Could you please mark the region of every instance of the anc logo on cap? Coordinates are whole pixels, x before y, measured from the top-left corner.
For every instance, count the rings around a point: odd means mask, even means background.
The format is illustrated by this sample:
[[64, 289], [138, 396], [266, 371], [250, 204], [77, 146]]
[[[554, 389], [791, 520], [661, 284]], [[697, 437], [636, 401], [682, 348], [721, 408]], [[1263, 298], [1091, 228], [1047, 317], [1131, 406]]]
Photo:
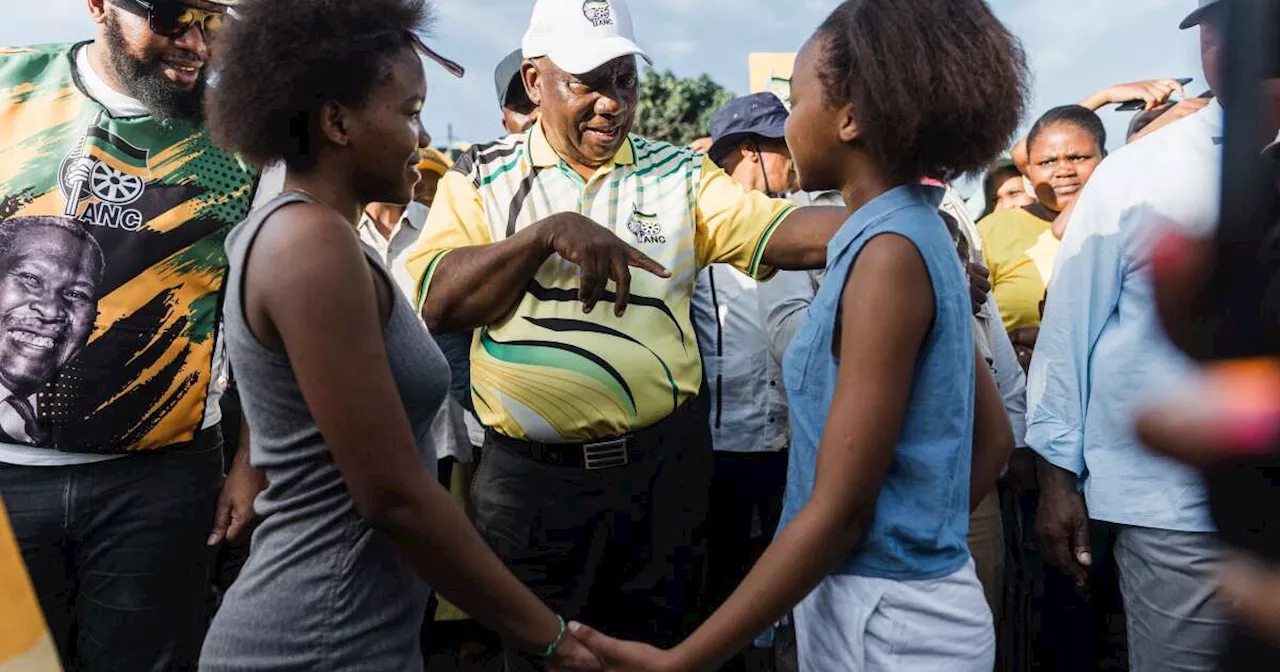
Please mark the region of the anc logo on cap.
[[608, 0], [586, 0], [583, 5], [583, 14], [590, 21], [594, 27], [598, 28], [609, 25], [614, 25], [611, 8]]

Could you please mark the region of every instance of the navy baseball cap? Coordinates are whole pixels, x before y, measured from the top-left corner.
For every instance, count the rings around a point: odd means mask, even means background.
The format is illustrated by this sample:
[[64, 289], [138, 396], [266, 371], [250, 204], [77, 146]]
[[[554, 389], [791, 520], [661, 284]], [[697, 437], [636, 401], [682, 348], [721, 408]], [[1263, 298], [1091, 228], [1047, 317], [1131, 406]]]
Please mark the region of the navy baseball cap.
[[744, 138], [754, 136], [770, 139], [781, 139], [785, 137], [785, 126], [789, 113], [779, 98], [771, 92], [763, 92], [733, 99], [714, 115], [711, 121], [712, 145], [707, 154], [714, 161]]
[[510, 102], [511, 92], [520, 73], [524, 59], [521, 50], [517, 49], [506, 56], [498, 65], [495, 71], [495, 85], [499, 102], [501, 107], [507, 107]]

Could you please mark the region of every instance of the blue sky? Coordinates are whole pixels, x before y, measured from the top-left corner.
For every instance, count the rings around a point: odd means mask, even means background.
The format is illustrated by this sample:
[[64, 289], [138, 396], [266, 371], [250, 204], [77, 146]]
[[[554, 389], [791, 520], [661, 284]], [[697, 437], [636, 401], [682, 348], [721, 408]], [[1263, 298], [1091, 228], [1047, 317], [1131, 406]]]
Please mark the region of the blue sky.
[[[1159, 77], [1195, 77], [1189, 91], [1193, 96], [1204, 90], [1195, 31], [1178, 32], [1176, 23], [1197, 4], [1194, 0], [990, 0], [997, 14], [1023, 41], [1031, 60], [1034, 82], [1031, 121], [1048, 107], [1074, 101], [1107, 84]], [[688, 77], [704, 72], [737, 94], [748, 93], [747, 54], [753, 51], [795, 51], [839, 0], [630, 0], [639, 42], [655, 59], [655, 65]], [[500, 58], [518, 46], [532, 6], [531, 0], [435, 0], [440, 14], [432, 45], [469, 69], [467, 77], [459, 82], [434, 66], [429, 73], [430, 91], [424, 118], [437, 143], [444, 142], [450, 124], [457, 139], [482, 142], [497, 136], [500, 130], [492, 72]], [[0, 44], [12, 45], [85, 39], [93, 35], [84, 0], [39, 0], [39, 12], [26, 2], [6, 2], [0, 13]], [[1113, 138], [1122, 138], [1129, 115], [1104, 110], [1101, 114]]]

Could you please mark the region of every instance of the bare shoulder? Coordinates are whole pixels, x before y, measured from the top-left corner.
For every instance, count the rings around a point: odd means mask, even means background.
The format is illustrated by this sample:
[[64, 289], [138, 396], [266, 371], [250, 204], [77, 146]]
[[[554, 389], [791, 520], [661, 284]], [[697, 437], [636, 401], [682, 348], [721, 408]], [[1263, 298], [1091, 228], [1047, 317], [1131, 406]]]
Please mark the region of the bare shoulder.
[[846, 283], [853, 282], [856, 276], [862, 281], [885, 281], [897, 284], [916, 278], [928, 279], [927, 267], [919, 250], [911, 240], [904, 236], [894, 233], [880, 233], [867, 242], [859, 253]]
[[350, 279], [351, 270], [364, 267], [365, 262], [358, 238], [351, 224], [330, 208], [313, 203], [296, 203], [282, 207], [268, 218], [258, 233], [249, 263], [250, 272], [261, 278], [269, 278], [272, 284], [314, 283], [321, 286], [338, 278]]

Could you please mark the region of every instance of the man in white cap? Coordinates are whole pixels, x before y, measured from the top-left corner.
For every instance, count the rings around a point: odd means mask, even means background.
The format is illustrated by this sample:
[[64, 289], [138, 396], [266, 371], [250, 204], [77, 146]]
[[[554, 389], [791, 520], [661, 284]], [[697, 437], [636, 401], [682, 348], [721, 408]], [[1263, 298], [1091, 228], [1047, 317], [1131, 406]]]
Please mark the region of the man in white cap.
[[[630, 135], [638, 98], [637, 56], [649, 60], [634, 40], [631, 18], [624, 0], [538, 0], [523, 45], [522, 83], [542, 116], [527, 132], [471, 149], [442, 181], [434, 208], [408, 266], [418, 281], [423, 316], [431, 330], [478, 330], [472, 346], [472, 390], [477, 412], [488, 429], [473, 490], [478, 528], [518, 577], [568, 618], [580, 618], [621, 636], [674, 645], [696, 620], [702, 573], [701, 526], [706, 516], [712, 457], [699, 351], [689, 313], [695, 277], [706, 264], [727, 263], [758, 279], [778, 268], [806, 269], [824, 266], [826, 242], [847, 216], [842, 208], [804, 208], [745, 189], [703, 156], [690, 150]], [[509, 656], [511, 669], [533, 669]]]
[[[245, 533], [262, 479], [248, 464], [245, 438], [224, 486], [219, 404], [226, 369], [221, 345], [221, 292], [227, 264], [223, 246], [226, 233], [249, 212], [257, 173], [211, 144], [202, 125], [202, 103], [210, 46], [232, 0], [88, 0], [87, 7], [97, 29], [94, 41], [73, 45], [46, 45], [0, 51], [0, 165], [0, 217], [57, 219], [66, 230], [87, 232], [106, 261], [100, 284], [63, 290], [48, 275], [56, 249], [7, 256], [0, 271], [0, 294], [24, 297], [25, 311], [5, 314], [0, 331], [6, 362], [0, 414], [0, 489], [50, 630], [68, 670], [194, 670], [214, 545]], [[71, 315], [85, 314], [92, 329], [84, 348], [58, 365], [37, 389], [16, 392], [10, 364], [34, 361], [69, 338]]]
[[[1151, 244], [1169, 226], [1201, 234], [1212, 231], [1218, 219], [1223, 109], [1216, 99], [1204, 109], [1112, 154], [1102, 163], [1081, 195], [1070, 221], [1049, 287], [1043, 322], [1028, 379], [1027, 443], [1039, 456], [1040, 495], [1035, 524], [1047, 559], [1084, 584], [1093, 564], [1090, 527], [1108, 527], [1125, 607], [1131, 669], [1136, 672], [1215, 670], [1217, 652], [1227, 632], [1227, 619], [1215, 595], [1214, 573], [1223, 557], [1200, 478], [1191, 471], [1150, 452], [1133, 433], [1134, 414], [1161, 393], [1186, 387], [1193, 363], [1170, 343], [1158, 320], [1149, 273]], [[1202, 1], [1181, 27], [1200, 26], [1203, 68], [1211, 89], [1219, 87], [1223, 2]]]

